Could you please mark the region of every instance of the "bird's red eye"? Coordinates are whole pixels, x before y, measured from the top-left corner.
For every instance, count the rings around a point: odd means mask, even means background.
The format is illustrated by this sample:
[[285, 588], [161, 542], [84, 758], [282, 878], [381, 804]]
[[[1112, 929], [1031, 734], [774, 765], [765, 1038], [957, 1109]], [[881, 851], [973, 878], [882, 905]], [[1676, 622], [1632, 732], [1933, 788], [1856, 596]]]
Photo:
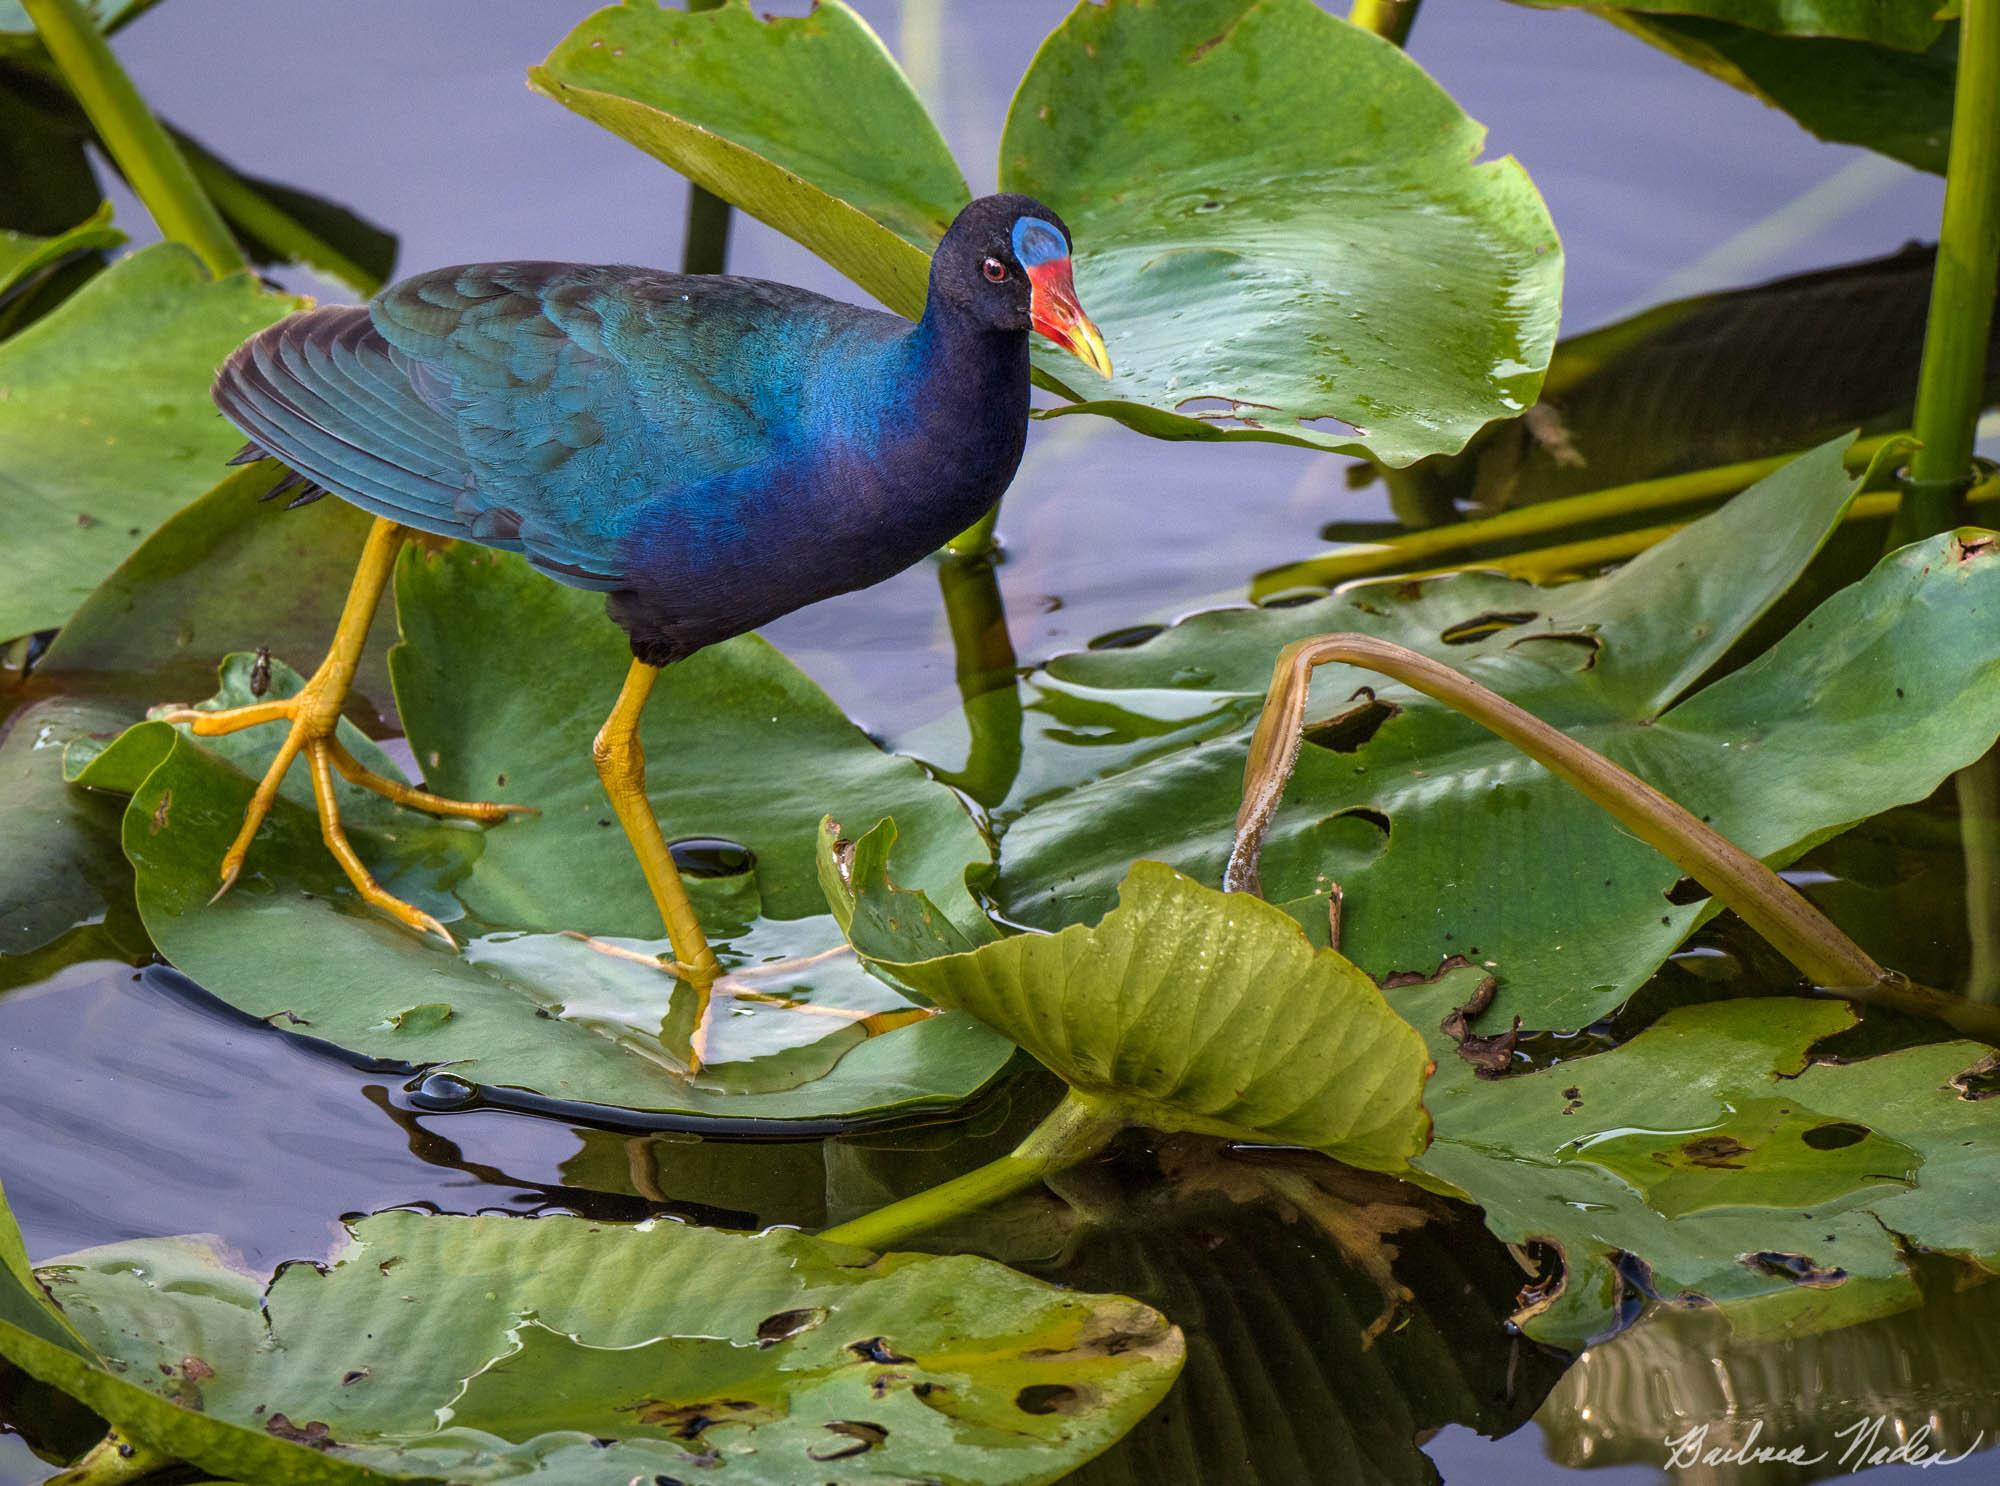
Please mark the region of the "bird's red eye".
[[1005, 281], [1008, 275], [1008, 270], [1005, 264], [996, 258], [988, 257], [983, 261], [982, 270], [986, 279], [991, 282], [998, 283]]

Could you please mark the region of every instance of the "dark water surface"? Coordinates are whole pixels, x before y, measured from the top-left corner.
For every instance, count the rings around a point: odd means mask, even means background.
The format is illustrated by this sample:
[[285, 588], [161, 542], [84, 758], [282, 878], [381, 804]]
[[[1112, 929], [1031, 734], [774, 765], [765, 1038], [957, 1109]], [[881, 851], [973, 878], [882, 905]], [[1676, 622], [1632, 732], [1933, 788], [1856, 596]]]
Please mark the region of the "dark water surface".
[[[328, 1248], [340, 1213], [418, 1202], [458, 1212], [576, 1206], [624, 1217], [676, 1203], [811, 1224], [874, 1158], [865, 1146], [797, 1147], [758, 1158], [769, 1189], [740, 1191], [693, 1151], [495, 1113], [415, 1117], [392, 1078], [356, 1071], [182, 994], [171, 974], [93, 963], [0, 995], [0, 1173], [35, 1257], [145, 1234], [216, 1232], [260, 1268]], [[118, 50], [159, 111], [240, 165], [347, 201], [403, 235], [399, 271], [505, 256], [677, 264], [685, 188], [668, 169], [525, 88], [523, 73], [584, 13], [581, 6], [460, 0], [172, 0], [121, 35]], [[1412, 50], [1491, 131], [1490, 150], [1520, 156], [1547, 198], [1569, 255], [1565, 330], [1573, 333], [1663, 297], [1867, 257], [1935, 233], [1942, 184], [1872, 156], [1814, 142], [1783, 118], [1594, 20], [1479, 0], [1429, 0]], [[1159, 444], [1096, 419], [1039, 424], [1001, 525], [1009, 554], [1000, 576], [1017, 653], [1028, 664], [1111, 631], [1241, 596], [1250, 573], [1317, 548], [1322, 524], [1384, 515], [1379, 494], [1347, 489], [1347, 460], [1272, 445]], [[1632, 1337], [1560, 1382], [1540, 1421], [1495, 1445], [1454, 1424], [1429, 1441], [1429, 1456], [1451, 1482], [1524, 1483], [1566, 1478], [1583, 1463], [1602, 1484], [1662, 1480], [1656, 1437], [1683, 1405], [1694, 1422], [1814, 1400], [1841, 1420], [1925, 1398], [1922, 1321], [1859, 1343], [1884, 1361], [1878, 1376], [1826, 1346], [1727, 1350], [1699, 1336], [1638, 1382], [1612, 1377]], [[949, 759], [958, 699], [935, 571], [924, 565], [885, 585], [790, 617], [766, 631], [858, 720], [891, 743], [923, 731], [929, 756]], [[989, 188], [999, 127], [1012, 86], [1065, 0], [855, 0], [908, 66], [979, 190]], [[1309, 1416], [1375, 1410], [1397, 1402], [1373, 1374], [1303, 1308], [1289, 1319], [1302, 1362], [1270, 1367], [1278, 1413], [1298, 1434], [1283, 1480], [1371, 1479]], [[1221, 1352], [1257, 1299], [1174, 1259], [1120, 1269], [1106, 1240], [1057, 1273], [1132, 1289], [1163, 1275], [1151, 1296]], [[845, 281], [772, 231], [738, 220], [731, 267], [843, 294]], [[1955, 1403], [1945, 1444], [1962, 1449], [1995, 1411], [1977, 1386]], [[15, 1438], [0, 1434], [0, 1486], [48, 1474]], [[1297, 1235], [1252, 1235], [1268, 1294]], [[2000, 1478], [1991, 1457], [1976, 1457], [1938, 1477], [1950, 1486]], [[1203, 1427], [1192, 1375], [1171, 1428]], [[1194, 1321], [1169, 1299], [1184, 1280], [1202, 1311]], [[144, 216], [121, 202], [121, 224], [143, 241]], [[1409, 1478], [1381, 1462], [1373, 1479]]]

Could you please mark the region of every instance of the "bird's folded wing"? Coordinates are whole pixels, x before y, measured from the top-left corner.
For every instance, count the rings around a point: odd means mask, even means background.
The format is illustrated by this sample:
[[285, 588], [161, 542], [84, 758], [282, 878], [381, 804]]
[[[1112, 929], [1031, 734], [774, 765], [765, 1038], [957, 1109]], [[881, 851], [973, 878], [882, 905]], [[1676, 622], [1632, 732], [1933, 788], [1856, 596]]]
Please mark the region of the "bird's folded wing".
[[549, 574], [575, 586], [622, 588], [626, 531], [641, 509], [753, 460], [765, 437], [746, 400], [717, 384], [698, 343], [647, 362], [668, 275], [557, 264], [493, 264], [439, 271], [398, 283], [367, 306], [322, 308], [288, 318], [239, 347], [217, 377], [215, 401], [257, 446], [356, 505], [411, 526], [522, 553]]

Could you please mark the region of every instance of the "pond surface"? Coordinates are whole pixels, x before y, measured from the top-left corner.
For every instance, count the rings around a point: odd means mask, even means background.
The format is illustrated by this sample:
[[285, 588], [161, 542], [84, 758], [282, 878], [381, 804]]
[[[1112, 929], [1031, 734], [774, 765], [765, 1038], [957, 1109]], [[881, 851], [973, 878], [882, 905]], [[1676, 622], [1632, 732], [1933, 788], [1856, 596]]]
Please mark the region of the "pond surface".
[[[207, 1002], [171, 972], [94, 962], [0, 993], [0, 1170], [35, 1256], [133, 1236], [212, 1231], [261, 1268], [326, 1249], [338, 1214], [415, 1203], [461, 1212], [567, 1208], [626, 1218], [652, 1211], [813, 1225], [866, 1198], [877, 1140], [721, 1154], [492, 1112], [419, 1117], [393, 1077], [354, 1070]], [[676, 264], [685, 188], [666, 168], [524, 88], [523, 73], [578, 15], [566, 6], [462, 0], [175, 0], [123, 33], [118, 50], [157, 109], [250, 171], [296, 181], [351, 204], [403, 235], [399, 271], [505, 256]], [[1430, 0], [1411, 50], [1533, 175], [1566, 239], [1569, 334], [1660, 299], [1873, 256], [1935, 233], [1942, 183], [1863, 152], [1818, 144], [1782, 118], [1592, 19], [1461, 0]], [[1994, 1326], [1948, 1306], [1844, 1339], [1729, 1349], [1698, 1327], [1647, 1323], [1558, 1380], [1512, 1351], [1497, 1322], [1521, 1276], [1485, 1275], [1502, 1289], [1472, 1322], [1440, 1303], [1419, 1321], [1463, 1360], [1469, 1394], [1508, 1428], [1552, 1385], [1538, 1420], [1494, 1443], [1451, 1423], [1424, 1446], [1447, 1481], [1662, 1480], [1660, 1434], [1670, 1423], [1765, 1417], [1779, 1443], [1935, 1397], [1940, 1445], [1957, 1452], [1996, 1424]], [[1323, 525], [1385, 518], [1380, 488], [1349, 488], [1347, 460], [1269, 445], [1168, 445], [1083, 417], [1038, 425], [1004, 515], [1001, 584], [1018, 659], [1027, 665], [1111, 631], [1242, 598], [1250, 574], [1318, 548]], [[1290, 1446], [1255, 1450], [1265, 1480], [1421, 1480], [1415, 1457], [1377, 1453], [1371, 1428], [1426, 1432], [1448, 1417], [1410, 1403], [1431, 1389], [1412, 1353], [1355, 1351], [1347, 1307], [1299, 1278], [1325, 1247], [1294, 1224], [1222, 1214], [1234, 1260], [1208, 1257], [1213, 1232], [1110, 1221], [1062, 1256], [1029, 1242], [1017, 1263], [1160, 1302], [1211, 1357], [1155, 1422], [1086, 1477], [1156, 1481], [1225, 1445], [1212, 1437], [1235, 1407], [1201, 1392], [1225, 1376], [1244, 1399], [1245, 1429], [1290, 1429]], [[766, 634], [890, 747], [921, 736], [923, 756], [948, 764], [965, 746], [936, 571], [923, 565], [882, 586], [787, 617]], [[904, 60], [979, 190], [987, 185], [1004, 103], [1037, 42], [1068, 7], [1060, 0], [855, 0]], [[731, 267], [851, 296], [832, 270], [758, 224], [736, 221]], [[48, 1472], [12, 1436], [0, 1435], [0, 1486], [43, 1480]], [[1691, 1474], [1691, 1479], [1798, 1481], [1836, 1473], [1837, 1461], [1812, 1472]], [[1945, 1480], [2000, 1480], [1991, 1457], [1973, 1457]], [[143, 241], [143, 214], [121, 201], [119, 221]]]

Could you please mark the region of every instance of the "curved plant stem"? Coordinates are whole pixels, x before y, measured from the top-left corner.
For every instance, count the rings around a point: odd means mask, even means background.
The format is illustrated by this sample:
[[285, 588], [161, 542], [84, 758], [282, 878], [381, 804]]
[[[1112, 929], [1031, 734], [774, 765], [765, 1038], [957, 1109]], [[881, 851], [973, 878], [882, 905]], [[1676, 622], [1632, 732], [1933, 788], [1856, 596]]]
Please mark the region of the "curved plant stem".
[[[1298, 587], [1329, 587], [1354, 578], [1413, 572], [1439, 566], [1441, 561], [1493, 545], [1562, 533], [1602, 522], [1648, 513], [1716, 503], [1789, 463], [1797, 455], [1787, 454], [1643, 481], [1530, 505], [1483, 518], [1415, 531], [1378, 544], [1350, 547], [1258, 573], [1250, 588], [1253, 601]], [[1858, 441], [1844, 456], [1849, 468], [1859, 472], [1884, 448], [1910, 435], [1898, 433]], [[1653, 541], [1673, 528], [1653, 527]], [[1630, 534], [1598, 539], [1607, 543]], [[1640, 547], [1615, 554], [1624, 557]]]
[[1118, 1110], [1072, 1090], [1011, 1153], [952, 1180], [820, 1233], [821, 1239], [880, 1250], [1028, 1188], [1102, 1150], [1129, 1123]]
[[1993, 0], [1967, 0], [1963, 6], [1945, 199], [1913, 425], [1922, 446], [1910, 462], [1910, 496], [1898, 527], [1904, 541], [1946, 530], [1955, 521], [1958, 496], [1971, 478], [1975, 428], [1983, 396], [1988, 341], [2000, 260], [2000, 75], [2000, 4]]
[[364, 295], [371, 295], [383, 286], [381, 277], [359, 264], [314, 229], [285, 210], [276, 200], [255, 190], [240, 176], [195, 146], [182, 152], [197, 184], [215, 206], [223, 210], [248, 233], [293, 262], [302, 263]]
[[1845, 993], [1866, 992], [1890, 980], [1890, 975], [1766, 865], [1727, 840], [1674, 801], [1597, 753], [1453, 669], [1404, 647], [1360, 634], [1336, 634], [1298, 641], [1282, 651], [1250, 749], [1235, 840], [1224, 877], [1224, 890], [1255, 891], [1261, 843], [1297, 760], [1311, 672], [1321, 664], [1343, 663], [1382, 673], [1461, 712], [1527, 754], [1611, 814], [1621, 825], [1659, 851], [1745, 920], [1818, 986]]
[[1001, 504], [997, 501], [982, 517], [947, 543], [945, 551], [948, 556], [962, 559], [983, 556], [991, 552], [995, 545], [995, 533]]
[[1420, 0], [1353, 0], [1348, 17], [1352, 24], [1374, 32], [1398, 46], [1405, 46], [1419, 8]]
[[117, 1486], [156, 1474], [176, 1464], [174, 1458], [125, 1438], [114, 1428], [75, 1465], [50, 1480], [49, 1486]]
[[166, 237], [192, 249], [215, 277], [245, 269], [248, 262], [214, 206], [198, 185], [188, 163], [143, 100], [78, 0], [21, 0], [45, 46], [119, 168]]

